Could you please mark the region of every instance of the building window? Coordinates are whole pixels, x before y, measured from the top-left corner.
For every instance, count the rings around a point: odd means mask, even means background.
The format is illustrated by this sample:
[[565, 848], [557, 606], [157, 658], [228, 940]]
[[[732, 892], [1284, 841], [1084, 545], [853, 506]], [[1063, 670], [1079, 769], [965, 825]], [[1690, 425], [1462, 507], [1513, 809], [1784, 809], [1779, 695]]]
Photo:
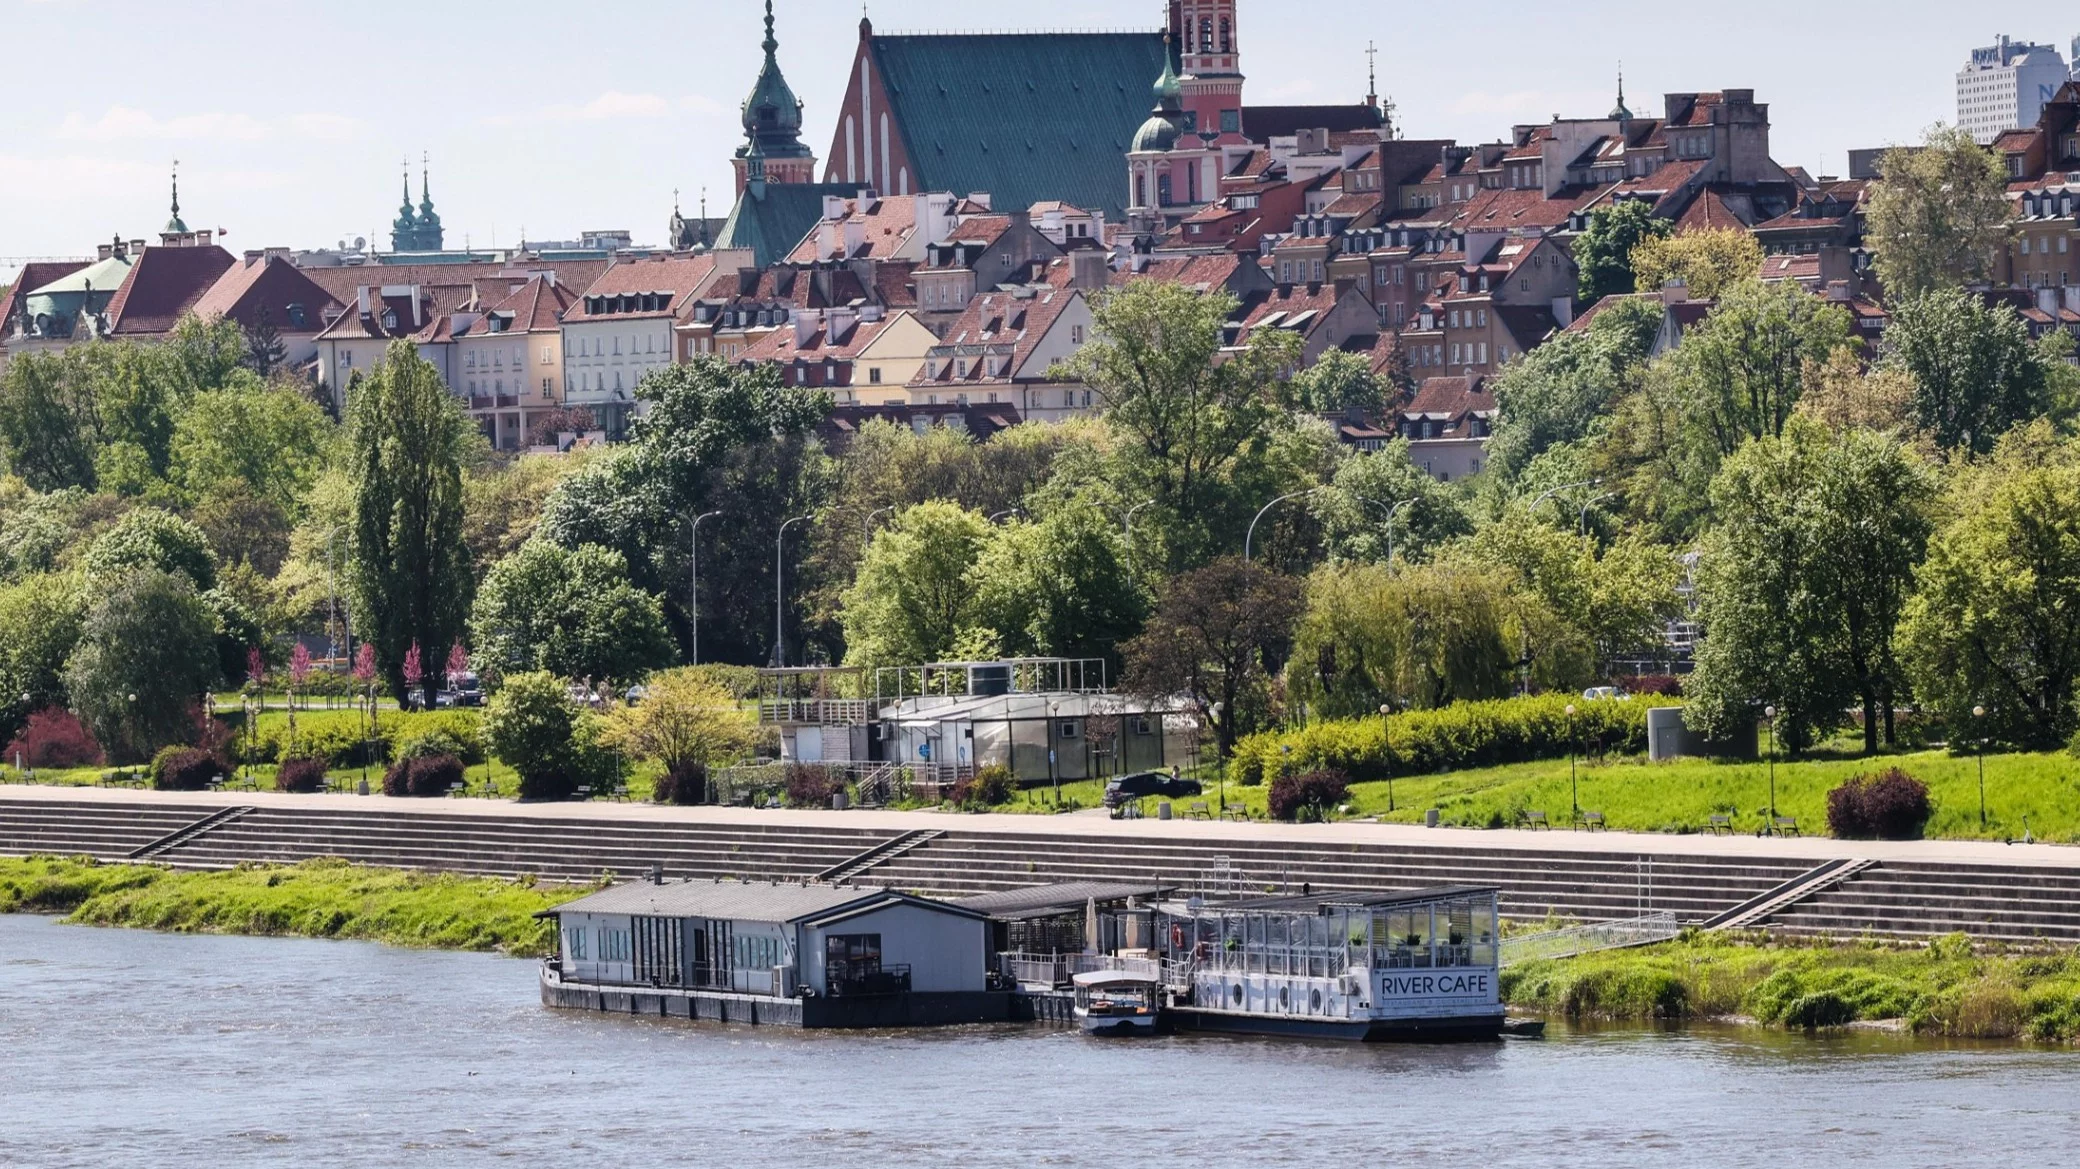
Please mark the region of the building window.
[[882, 370], [878, 367], [871, 367], [868, 373], [868, 379], [871, 384], [880, 384], [882, 381]]
[[565, 930], [566, 942], [566, 957], [572, 961], [587, 961], [587, 953], [586, 936], [583, 929], [574, 927]]
[[549, 399], [553, 397], [553, 378], [542, 378], [541, 389], [541, 394], [544, 399]]
[[387, 330], [395, 330], [398, 326], [398, 317], [394, 311], [386, 309], [382, 316], [382, 321], [383, 327]]
[[1234, 134], [1240, 132], [1240, 109], [1222, 109], [1220, 113], [1220, 129], [1225, 134]]
[[1084, 340], [1084, 328], [1081, 324], [1072, 325], [1071, 334], [1072, 344], [1079, 345], [1083, 344]]

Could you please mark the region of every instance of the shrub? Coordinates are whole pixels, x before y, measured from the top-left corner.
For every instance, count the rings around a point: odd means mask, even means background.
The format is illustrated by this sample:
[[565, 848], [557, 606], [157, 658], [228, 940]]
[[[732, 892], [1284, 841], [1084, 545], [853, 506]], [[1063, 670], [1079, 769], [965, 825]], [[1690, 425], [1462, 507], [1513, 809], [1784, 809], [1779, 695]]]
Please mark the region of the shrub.
[[1326, 820], [1327, 810], [1348, 798], [1348, 778], [1341, 771], [1319, 770], [1296, 776], [1282, 776], [1273, 781], [1268, 796], [1269, 811], [1274, 818], [1287, 821], [1305, 819]]
[[482, 715], [473, 710], [437, 710], [390, 716], [384, 720], [382, 730], [391, 747], [394, 757], [399, 757], [405, 744], [439, 735], [454, 746], [448, 753], [456, 755], [466, 765], [481, 765], [486, 759], [486, 746]]
[[520, 775], [520, 794], [523, 799], [566, 799], [583, 780], [594, 735], [581, 718], [581, 712], [569, 697], [564, 683], [545, 671], [511, 675], [487, 705], [484, 724], [487, 744]]
[[654, 790], [653, 801], [662, 804], [691, 805], [706, 803], [708, 799], [708, 782], [706, 765], [699, 763], [689, 763], [667, 772], [657, 779]]
[[1918, 840], [1933, 811], [1926, 786], [1899, 768], [1891, 768], [1874, 776], [1856, 775], [1828, 793], [1827, 815], [1830, 834], [1838, 839]]
[[300, 757], [286, 760], [281, 764], [276, 777], [276, 790], [293, 793], [311, 793], [325, 790], [328, 768], [327, 762], [324, 758]]
[[[1246, 737], [1236, 745], [1230, 779], [1246, 787], [1272, 779], [1289, 769], [1295, 773], [1331, 769], [1341, 771], [1353, 781], [1379, 780], [1391, 775], [1420, 774], [1568, 756], [1572, 745], [1631, 754], [1644, 752], [1647, 702], [1638, 700], [1585, 700], [1556, 694], [1531, 697], [1465, 702], [1432, 710], [1412, 711], [1391, 717], [1390, 738], [1379, 717], [1327, 721], [1281, 732], [1265, 732]], [[1565, 710], [1571, 702], [1578, 710], [1571, 721]], [[1280, 750], [1292, 746], [1289, 758]]]
[[444, 731], [435, 730], [412, 737], [400, 739], [392, 752], [393, 760], [404, 761], [439, 756], [452, 756], [460, 758], [464, 749], [455, 739]]
[[214, 777], [230, 774], [232, 769], [227, 762], [212, 752], [199, 748], [174, 746], [163, 749], [153, 759], [150, 770], [151, 786], [157, 790], [176, 791], [204, 791]]
[[46, 707], [30, 715], [25, 726], [6, 748], [6, 759], [31, 768], [63, 768], [99, 765], [105, 761], [100, 745], [74, 715], [60, 707]]
[[959, 781], [952, 790], [950, 797], [953, 803], [964, 810], [980, 811], [1009, 802], [1013, 793], [1013, 775], [1009, 767], [999, 764], [993, 764], [978, 769], [974, 774]]
[[802, 808], [829, 807], [833, 795], [845, 789], [845, 782], [841, 774], [817, 765], [796, 763], [787, 765], [784, 772], [785, 801], [789, 807]]
[[1622, 687], [1634, 695], [1647, 696], [1680, 697], [1682, 693], [1681, 678], [1671, 675], [1641, 675], [1630, 679], [1622, 680]]
[[386, 772], [383, 779], [383, 794], [390, 796], [427, 798], [447, 795], [453, 785], [463, 781], [465, 773], [463, 763], [453, 755], [428, 755], [397, 760]]

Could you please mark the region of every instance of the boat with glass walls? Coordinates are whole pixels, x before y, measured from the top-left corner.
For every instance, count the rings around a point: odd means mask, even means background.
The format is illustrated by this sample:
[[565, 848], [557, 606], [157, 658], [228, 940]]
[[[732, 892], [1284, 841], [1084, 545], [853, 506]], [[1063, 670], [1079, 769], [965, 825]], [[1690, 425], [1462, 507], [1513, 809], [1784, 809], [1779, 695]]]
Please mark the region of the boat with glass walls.
[[1082, 1030], [1091, 1035], [1138, 1036], [1154, 1034], [1160, 1020], [1163, 987], [1158, 979], [1147, 974], [1126, 970], [1096, 970], [1073, 975], [1075, 998], [1073, 1012]]
[[1339, 893], [1167, 904], [1158, 918], [1167, 1001], [1163, 1017], [1179, 1029], [1373, 1041], [1493, 1040], [1504, 1031], [1504, 1009], [1499, 996], [1498, 890], [1488, 887], [1441, 887], [1388, 893]]

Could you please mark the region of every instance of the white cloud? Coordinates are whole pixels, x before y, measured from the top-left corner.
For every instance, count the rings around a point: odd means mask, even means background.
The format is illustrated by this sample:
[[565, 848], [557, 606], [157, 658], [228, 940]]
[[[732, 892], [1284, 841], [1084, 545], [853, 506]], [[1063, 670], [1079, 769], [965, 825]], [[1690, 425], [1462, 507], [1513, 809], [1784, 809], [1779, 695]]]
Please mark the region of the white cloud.
[[204, 141], [255, 142], [279, 137], [336, 140], [355, 136], [363, 126], [356, 118], [327, 113], [306, 113], [279, 119], [259, 119], [243, 113], [208, 112], [161, 117], [146, 110], [123, 106], [112, 106], [95, 119], [78, 112], [68, 114], [52, 134], [60, 140], [88, 142], [143, 141]]
[[681, 112], [709, 116], [728, 112], [721, 103], [701, 95], [689, 95], [673, 99], [657, 94], [608, 90], [582, 104], [563, 104], [547, 106], [532, 114], [499, 114], [482, 118], [483, 124], [502, 127], [527, 125], [532, 122], [570, 123], [580, 122], [631, 121], [667, 118]]

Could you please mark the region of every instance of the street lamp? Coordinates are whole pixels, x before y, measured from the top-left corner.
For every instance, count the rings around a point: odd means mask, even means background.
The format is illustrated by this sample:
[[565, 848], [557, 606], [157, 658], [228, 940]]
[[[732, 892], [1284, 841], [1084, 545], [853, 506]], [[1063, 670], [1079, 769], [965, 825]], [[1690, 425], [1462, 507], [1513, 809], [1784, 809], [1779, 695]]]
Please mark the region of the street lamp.
[[1564, 709], [1568, 718], [1570, 749], [1570, 776], [1571, 796], [1574, 812], [1574, 819], [1577, 823], [1580, 818], [1580, 810], [1578, 790], [1577, 765], [1578, 743], [1575, 731], [1576, 706], [1570, 702]]
[[804, 515], [783, 522], [776, 536], [776, 586], [774, 664], [776, 668], [785, 668], [784, 623], [784, 540], [788, 528], [795, 524], [807, 521], [812, 516]]
[[1387, 547], [1386, 552], [1386, 566], [1391, 569], [1394, 549], [1393, 524], [1399, 513], [1405, 508], [1410, 508], [1420, 502], [1420, 497], [1410, 497], [1409, 499], [1399, 502], [1389, 509], [1385, 526]]
[[694, 517], [690, 527], [689, 623], [691, 634], [690, 665], [699, 665], [698, 560], [698, 533], [700, 524], [705, 520], [719, 516], [720, 511], [710, 511]]
[[1023, 509], [1015, 506], [993, 514], [988, 517], [988, 522], [993, 524], [1003, 517], [1015, 514], [1023, 514]]
[[1390, 735], [1391, 729], [1390, 716], [1392, 712], [1392, 703], [1384, 703], [1378, 708], [1382, 718], [1383, 738], [1383, 764], [1385, 768], [1389, 799], [1389, 811], [1391, 815], [1396, 809], [1394, 793], [1392, 784], [1393, 772]]
[[1983, 720], [1987, 712], [1983, 705], [1975, 705], [1972, 712], [1978, 732], [1979, 817], [1982, 828], [1987, 824], [1984, 769], [1984, 759], [1986, 743]]
[[1548, 490], [1535, 498], [1526, 510], [1530, 513], [1535, 513], [1537, 508], [1547, 500], [1565, 492], [1577, 490], [1582, 488], [1600, 486], [1602, 481], [1599, 477], [1562, 485]]
[[1764, 710], [1769, 736], [1769, 760], [1768, 764], [1769, 784], [1769, 810], [1770, 824], [1768, 828], [1773, 830], [1777, 813], [1775, 798], [1774, 767], [1776, 755], [1774, 727], [1774, 720], [1777, 715], [1777, 708], [1773, 705], [1767, 705]]
[[1286, 494], [1276, 498], [1268, 503], [1256, 513], [1246, 533], [1245, 548], [1245, 561], [1251, 560], [1254, 530], [1257, 524], [1270, 509], [1283, 502], [1319, 492], [1324, 488], [1317, 487]]
[[872, 524], [878, 516], [898, 509], [892, 505], [872, 510], [864, 519], [862, 525], [862, 555], [863, 557], [866, 546], [870, 541]]
[[1051, 703], [1048, 708], [1049, 716], [1047, 728], [1048, 760], [1055, 807], [1058, 812], [1062, 804], [1060, 780], [1057, 763], [1057, 749], [1059, 741], [1059, 731], [1058, 720], [1059, 704]]
[[1586, 537], [1586, 520], [1588, 512], [1598, 503], [1615, 497], [1614, 493], [1603, 493], [1585, 501], [1579, 510], [1579, 533], [1582, 537]]

